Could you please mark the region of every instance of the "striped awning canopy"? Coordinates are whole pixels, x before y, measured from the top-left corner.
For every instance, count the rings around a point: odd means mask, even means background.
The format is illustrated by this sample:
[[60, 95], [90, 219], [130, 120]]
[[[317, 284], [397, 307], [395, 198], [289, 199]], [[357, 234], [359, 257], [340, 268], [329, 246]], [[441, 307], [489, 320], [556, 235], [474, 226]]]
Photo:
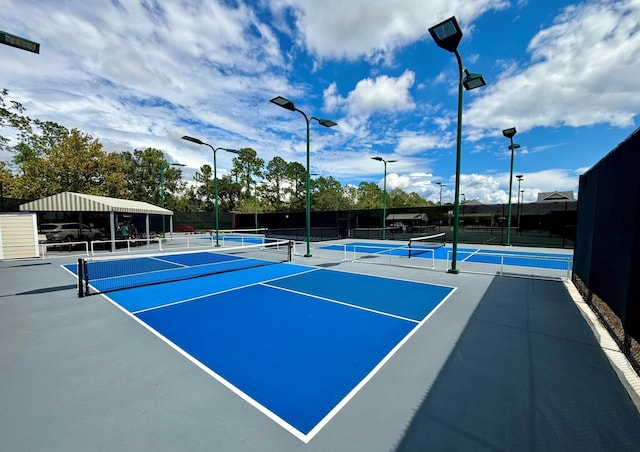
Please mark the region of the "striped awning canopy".
[[156, 206], [148, 203], [94, 195], [90, 195], [71, 192], [65, 192], [19, 205], [19, 211], [38, 212], [46, 211], [53, 212], [116, 212], [121, 213], [144, 214], [173, 215], [173, 211]]

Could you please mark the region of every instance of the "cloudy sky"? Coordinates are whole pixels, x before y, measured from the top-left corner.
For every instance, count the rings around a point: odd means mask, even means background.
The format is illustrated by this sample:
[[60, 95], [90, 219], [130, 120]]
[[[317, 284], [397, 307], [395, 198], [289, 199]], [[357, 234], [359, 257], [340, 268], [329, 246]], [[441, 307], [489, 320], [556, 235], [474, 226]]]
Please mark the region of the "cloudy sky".
[[[507, 202], [511, 153], [502, 129], [517, 127], [513, 174], [523, 174], [524, 201], [534, 201], [539, 191], [577, 191], [579, 176], [639, 127], [640, 93], [635, 80], [640, 68], [640, 0], [570, 2], [563, 0], [334, 0], [176, 1], [140, 0], [0, 0], [0, 30], [41, 43], [40, 55], [0, 45], [0, 85], [25, 106], [29, 116], [76, 128], [97, 138], [109, 152], [153, 147], [164, 151], [168, 160], [188, 165], [182, 173], [188, 181], [202, 164], [213, 162], [210, 149], [181, 140], [182, 135], [192, 135], [217, 147], [252, 148], [267, 162], [276, 156], [306, 164], [306, 124], [303, 116], [268, 102], [279, 94], [291, 100], [309, 116], [332, 119], [339, 125], [330, 129], [311, 121], [311, 173], [339, 178], [343, 185], [368, 181], [382, 184], [384, 165], [370, 157], [398, 160], [387, 165], [387, 187], [415, 191], [437, 203], [443, 183], [442, 202], [453, 200], [455, 172], [458, 68], [454, 55], [436, 46], [427, 29], [454, 14], [465, 33], [458, 49], [466, 69], [483, 74], [488, 86], [464, 93], [461, 193], [485, 203]], [[223, 174], [230, 166], [231, 154], [218, 153], [218, 171]], [[0, 153], [0, 160], [10, 160], [11, 155]], [[513, 201], [518, 188], [514, 176]]]

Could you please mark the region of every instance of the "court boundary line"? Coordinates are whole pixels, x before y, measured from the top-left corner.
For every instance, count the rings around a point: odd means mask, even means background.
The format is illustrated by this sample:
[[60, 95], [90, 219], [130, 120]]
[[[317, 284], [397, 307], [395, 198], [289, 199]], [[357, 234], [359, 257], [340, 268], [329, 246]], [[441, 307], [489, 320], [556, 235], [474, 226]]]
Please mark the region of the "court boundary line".
[[[270, 284], [260, 283], [259, 285], [296, 294], [340, 305], [384, 316], [413, 323], [418, 324], [420, 321], [404, 317], [390, 313], [377, 310], [333, 299], [296, 290], [272, 285]], [[294, 277], [299, 275], [291, 275], [288, 277]]]
[[364, 378], [339, 402], [334, 407], [323, 419], [319, 421], [313, 429], [307, 434], [308, 440], [303, 442], [307, 443], [325, 427], [357, 394], [386, 364], [420, 329], [458, 289], [453, 287], [451, 292], [445, 297], [426, 315], [424, 319], [415, 325], [409, 333], [396, 344]]
[[[176, 301], [162, 305], [151, 307], [136, 311], [129, 311], [135, 315], [142, 313], [156, 310], [194, 301], [204, 298], [221, 294], [262, 284], [266, 282], [276, 281], [282, 279], [319, 270], [315, 268], [312, 268], [293, 275], [289, 275], [273, 278], [258, 282], [230, 288], [214, 292], [212, 292], [194, 297]], [[203, 277], [212, 276], [217, 276], [214, 274], [205, 276]], [[183, 280], [171, 281], [174, 282], [180, 282]], [[165, 284], [170, 284], [170, 282]]]
[[306, 435], [301, 432], [269, 409], [252, 398], [223, 377], [208, 367], [141, 319], [134, 315], [105, 294], [100, 294], [128, 316], [134, 320], [140, 325], [158, 338], [179, 354], [233, 393], [249, 404], [275, 423], [306, 444], [309, 440], [305, 440]]
[[[419, 322], [410, 320], [414, 325], [410, 332], [398, 342], [378, 363], [374, 368], [365, 375], [362, 380], [351, 389], [306, 435], [285, 420], [241, 390], [229, 381], [208, 367], [141, 319], [109, 297], [107, 292], [99, 294], [127, 316], [131, 318], [197, 367], [265, 416], [305, 444], [309, 443], [357, 394], [386, 364], [420, 329], [459, 288], [440, 284], [435, 284], [419, 281], [413, 281], [404, 279], [373, 275], [364, 275], [379, 278], [409, 282], [426, 285], [445, 287], [452, 290]], [[216, 293], [221, 293], [236, 290], [242, 287], [249, 287], [262, 284], [266, 282], [280, 279], [279, 277], [261, 282], [224, 290]], [[283, 278], [316, 271], [322, 268], [309, 267], [306, 271], [292, 275], [288, 275]], [[336, 272], [340, 272], [363, 276], [359, 273], [330, 269], [322, 269]], [[213, 293], [193, 298], [197, 299], [217, 294]], [[303, 294], [307, 296], [313, 295]]]

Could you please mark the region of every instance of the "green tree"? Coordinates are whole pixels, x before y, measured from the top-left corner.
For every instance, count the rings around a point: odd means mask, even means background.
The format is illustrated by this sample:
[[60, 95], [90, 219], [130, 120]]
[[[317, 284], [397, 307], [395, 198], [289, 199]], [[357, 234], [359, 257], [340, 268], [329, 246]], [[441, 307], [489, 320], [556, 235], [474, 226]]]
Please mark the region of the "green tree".
[[418, 207], [426, 205], [426, 200], [420, 197], [416, 192], [408, 193], [403, 190], [399, 188], [395, 188], [387, 193], [387, 207]]
[[22, 175], [15, 179], [17, 195], [22, 198], [33, 199], [51, 195], [65, 191], [116, 197], [125, 197], [127, 193], [127, 165], [119, 155], [114, 153], [106, 153], [99, 142], [74, 128], [62, 141], [47, 151], [45, 155], [22, 163]]
[[312, 189], [311, 194], [311, 202], [313, 210], [320, 210], [327, 211], [338, 210], [345, 205], [343, 198], [343, 193], [341, 183], [336, 179], [330, 176], [328, 178], [320, 177], [311, 181], [311, 185]]
[[[152, 148], [141, 150], [136, 150], [132, 153], [123, 151], [122, 158], [129, 166], [128, 189], [129, 198], [134, 200], [148, 202], [159, 206], [162, 205], [162, 194], [164, 190], [165, 207], [171, 209], [176, 205], [176, 197], [185, 187], [182, 177], [181, 169], [173, 166], [166, 160], [162, 151]], [[162, 172], [162, 185], [160, 178]]]
[[3, 135], [0, 135], [0, 149], [14, 152], [13, 162], [18, 165], [43, 157], [50, 149], [60, 144], [69, 134], [68, 129], [52, 121], [42, 121], [38, 119], [32, 119], [24, 114], [25, 109], [20, 102], [8, 99], [9, 93], [5, 88], [0, 93], [0, 129], [5, 128], [15, 129], [17, 136], [17, 145], [10, 146], [11, 140]]
[[242, 148], [239, 152], [238, 156], [234, 158], [232, 162], [233, 166], [231, 172], [231, 174], [239, 180], [243, 187], [242, 198], [247, 199], [252, 198], [252, 188], [256, 179], [262, 176], [262, 173], [264, 165], [264, 160], [258, 157], [256, 151], [250, 148]]
[[275, 211], [283, 211], [284, 209], [283, 194], [286, 181], [287, 167], [287, 163], [283, 158], [276, 156], [267, 164], [266, 171], [264, 175], [266, 182], [264, 185], [264, 194], [263, 198], [267, 204], [272, 206]]
[[289, 197], [289, 210], [295, 211], [298, 210], [305, 210], [306, 206], [305, 197], [306, 199], [306, 170], [304, 166], [298, 162], [292, 162], [287, 164], [285, 176], [289, 187], [285, 187], [285, 192]]
[[243, 187], [242, 183], [235, 181], [231, 175], [225, 175], [218, 180], [219, 211], [233, 211], [237, 209], [238, 203], [242, 197]]
[[358, 185], [357, 194], [357, 201], [356, 208], [378, 208], [382, 206], [382, 191], [377, 184], [370, 182], [362, 182]]
[[215, 191], [213, 174], [213, 170], [211, 166], [207, 164], [201, 166], [199, 173], [198, 171], [194, 176], [194, 180], [200, 183], [195, 192], [202, 208], [206, 211], [214, 211], [214, 195]]

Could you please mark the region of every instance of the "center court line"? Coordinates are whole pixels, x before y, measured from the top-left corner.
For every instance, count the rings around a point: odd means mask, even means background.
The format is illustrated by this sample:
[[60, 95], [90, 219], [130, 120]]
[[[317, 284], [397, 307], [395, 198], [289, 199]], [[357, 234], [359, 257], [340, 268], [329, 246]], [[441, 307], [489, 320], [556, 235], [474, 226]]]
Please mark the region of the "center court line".
[[[291, 275], [282, 276], [263, 281], [256, 282], [218, 291], [212, 292], [195, 297], [185, 299], [157, 306], [136, 311], [131, 311], [131, 314], [135, 315], [146, 312], [164, 308], [189, 302], [232, 291], [245, 288], [263, 284], [267, 282], [274, 281], [319, 270], [321, 269], [314, 268], [302, 272]], [[173, 282], [179, 282], [178, 280]]]
[[352, 304], [329, 298], [319, 296], [299, 291], [272, 285], [263, 282], [258, 284], [264, 286], [305, 296], [311, 298], [313, 298], [361, 310], [371, 312], [377, 314], [402, 320], [417, 324], [420, 322], [413, 319], [408, 318], [385, 312], [372, 309], [357, 305]]
[[476, 250], [469, 254], [466, 258], [462, 259], [462, 262], [466, 261], [475, 255], [481, 252], [481, 249], [476, 249]]

